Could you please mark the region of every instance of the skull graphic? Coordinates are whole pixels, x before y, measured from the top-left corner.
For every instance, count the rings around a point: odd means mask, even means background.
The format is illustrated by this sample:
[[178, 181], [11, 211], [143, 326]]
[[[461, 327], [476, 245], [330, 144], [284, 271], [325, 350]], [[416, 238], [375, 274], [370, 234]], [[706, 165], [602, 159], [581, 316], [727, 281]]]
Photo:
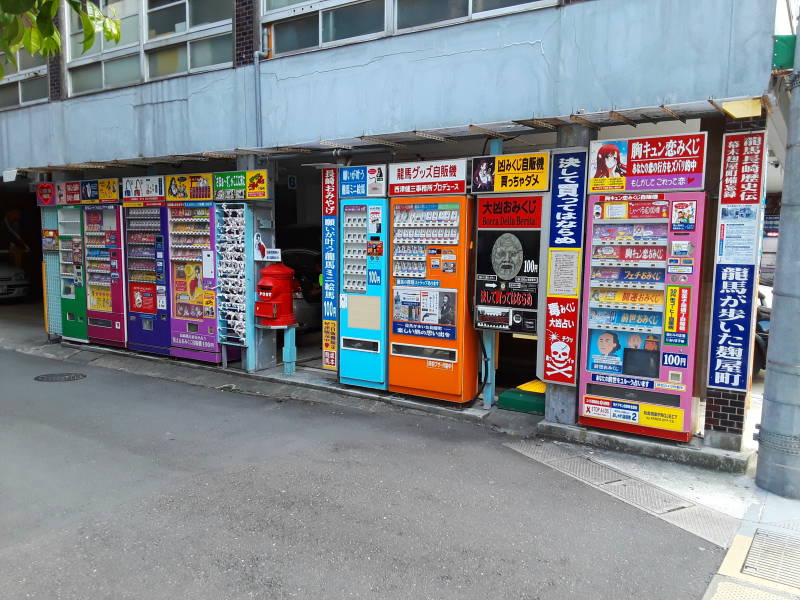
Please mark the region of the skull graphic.
[[562, 368], [566, 365], [571, 362], [569, 355], [570, 355], [570, 348], [564, 341], [556, 341], [551, 344], [550, 351], [551, 362], [557, 367]]

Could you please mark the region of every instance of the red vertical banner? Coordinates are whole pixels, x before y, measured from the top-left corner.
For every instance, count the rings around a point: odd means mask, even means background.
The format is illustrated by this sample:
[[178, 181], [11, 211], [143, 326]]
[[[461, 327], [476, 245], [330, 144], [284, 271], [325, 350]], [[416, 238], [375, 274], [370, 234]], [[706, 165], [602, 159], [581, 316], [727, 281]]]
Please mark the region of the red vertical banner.
[[323, 368], [334, 370], [338, 369], [338, 296], [337, 285], [338, 273], [337, 269], [338, 233], [337, 215], [338, 209], [337, 168], [327, 168], [322, 170], [322, 251], [323, 255], [322, 276], [322, 340]]
[[723, 170], [723, 177], [721, 189], [721, 204], [755, 204], [761, 201], [765, 138], [765, 131], [739, 133], [737, 134], [726, 134], [724, 141]]

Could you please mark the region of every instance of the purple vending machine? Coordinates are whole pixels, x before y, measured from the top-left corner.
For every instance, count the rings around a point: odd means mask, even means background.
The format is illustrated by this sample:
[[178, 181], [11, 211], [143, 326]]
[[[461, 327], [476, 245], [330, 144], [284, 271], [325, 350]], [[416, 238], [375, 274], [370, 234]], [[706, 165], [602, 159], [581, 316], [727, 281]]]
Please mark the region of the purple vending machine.
[[170, 317], [167, 286], [168, 282], [167, 216], [164, 193], [164, 180], [162, 176], [142, 176], [122, 179], [123, 205], [126, 233], [128, 348], [143, 352], [170, 355]]
[[170, 355], [215, 363], [223, 361], [217, 331], [215, 249], [216, 241], [213, 204], [210, 200], [210, 184], [208, 187], [209, 201], [175, 201], [171, 199], [169, 179], [182, 177], [188, 180], [184, 183], [193, 193], [186, 194], [191, 198], [199, 194], [195, 187], [205, 187], [192, 180], [206, 175], [168, 176], [167, 204], [169, 227], [170, 292], [171, 312], [171, 322]]

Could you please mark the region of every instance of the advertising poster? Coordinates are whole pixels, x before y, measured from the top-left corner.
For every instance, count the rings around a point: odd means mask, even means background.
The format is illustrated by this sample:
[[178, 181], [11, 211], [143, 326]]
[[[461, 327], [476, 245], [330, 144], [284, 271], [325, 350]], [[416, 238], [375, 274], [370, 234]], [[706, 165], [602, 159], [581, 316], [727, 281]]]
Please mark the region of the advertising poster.
[[122, 178], [122, 197], [124, 205], [133, 206], [159, 206], [165, 200], [164, 179], [162, 176], [139, 176], [139, 177]]
[[660, 367], [660, 352], [661, 336], [657, 334], [645, 334], [637, 332], [629, 332], [615, 331], [599, 328], [589, 330], [589, 341], [587, 370], [594, 372], [622, 374], [650, 378], [658, 378]]
[[[481, 196], [478, 201], [478, 226], [476, 243], [475, 308], [475, 326], [481, 328], [530, 333], [535, 333], [538, 304], [541, 212], [542, 198], [515, 196], [503, 197]], [[505, 310], [486, 310], [500, 308]]]
[[539, 343], [539, 376], [543, 381], [575, 386], [577, 379], [579, 311], [579, 298], [581, 291], [581, 262], [583, 254], [584, 220], [586, 197], [587, 155], [585, 151], [554, 151], [551, 156], [552, 181], [551, 208], [546, 242], [548, 246], [547, 286], [543, 309], [544, 343]]
[[208, 173], [202, 174], [170, 175], [165, 177], [166, 193], [166, 200], [171, 202], [180, 201], [208, 201], [212, 200], [212, 174]]
[[211, 315], [206, 315], [204, 311], [204, 294], [202, 268], [202, 262], [191, 263], [174, 262], [172, 275], [174, 316], [178, 318], [189, 319], [201, 319], [206, 316], [213, 316], [213, 311]]
[[510, 155], [487, 156], [474, 158], [472, 163], [471, 184], [473, 193], [545, 191], [549, 190], [550, 152], [539, 153]]
[[47, 182], [49, 183], [40, 183], [37, 187], [36, 193], [37, 203], [38, 206], [54, 206], [56, 203], [56, 199], [55, 184]]
[[394, 287], [392, 322], [393, 333], [397, 334], [448, 340], [456, 340], [456, 329], [455, 325], [457, 290]]
[[107, 178], [98, 180], [98, 198], [101, 203], [115, 203], [120, 201], [119, 193], [119, 180], [116, 178]]
[[673, 204], [671, 218], [671, 231], [694, 231], [696, 219], [697, 209], [696, 202], [692, 201], [676, 202]]
[[80, 182], [79, 181], [80, 189], [80, 202], [84, 204], [90, 204], [99, 203], [99, 189], [97, 180], [85, 180]]
[[589, 171], [590, 175], [589, 193], [702, 190], [704, 185], [707, 133], [699, 133], [636, 138], [621, 140], [599, 140], [591, 142], [589, 151], [590, 159]]
[[41, 237], [42, 241], [42, 251], [54, 251], [58, 249], [57, 243], [58, 235], [58, 230], [43, 229]]
[[370, 197], [386, 197], [387, 166], [383, 165], [369, 166], [343, 167], [339, 169], [339, 199]]
[[443, 194], [463, 194], [466, 190], [466, 159], [454, 159], [413, 163], [398, 163], [389, 165], [389, 195], [394, 196], [430, 194], [436, 195]]
[[338, 370], [338, 306], [337, 271], [338, 231], [337, 220], [338, 208], [337, 185], [337, 168], [324, 168], [322, 172], [322, 258], [323, 262], [322, 269], [322, 334], [323, 368], [334, 370]]
[[584, 399], [584, 406], [583, 415], [590, 417], [624, 422], [673, 431], [681, 431], [684, 418], [683, 409], [655, 405], [587, 396]]
[[760, 233], [759, 228], [760, 204], [730, 204], [720, 206], [718, 258], [720, 263], [729, 264], [755, 264], [758, 250]]
[[156, 314], [157, 310], [157, 304], [156, 285], [153, 283], [146, 283], [130, 282], [128, 290], [129, 292], [128, 305], [131, 312], [147, 314]]
[[241, 171], [213, 173], [213, 193], [215, 201], [239, 201], [259, 199], [266, 199], [268, 195], [267, 174], [265, 170]]

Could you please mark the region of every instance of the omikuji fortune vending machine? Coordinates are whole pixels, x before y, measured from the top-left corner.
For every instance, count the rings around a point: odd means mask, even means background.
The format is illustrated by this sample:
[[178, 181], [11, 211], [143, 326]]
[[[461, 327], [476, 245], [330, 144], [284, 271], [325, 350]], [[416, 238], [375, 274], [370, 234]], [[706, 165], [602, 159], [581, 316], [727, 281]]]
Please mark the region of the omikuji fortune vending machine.
[[216, 244], [213, 202], [168, 202], [169, 226], [169, 239], [171, 326], [171, 356], [187, 358], [216, 363], [221, 362], [222, 358], [217, 332], [215, 248]]
[[594, 196], [590, 198], [586, 244], [587, 248], [585, 270], [579, 420], [581, 424], [688, 442], [693, 432], [693, 393], [705, 193], [683, 192]]
[[473, 327], [469, 301], [471, 293], [471, 259], [472, 202], [468, 196], [418, 195], [437, 190], [444, 192], [464, 190], [466, 161], [455, 160], [390, 166], [390, 183], [392, 232], [391, 256], [389, 390], [459, 403], [471, 402], [477, 393], [477, 335]]
[[58, 207], [58, 235], [61, 290], [62, 337], [67, 340], [83, 342], [88, 342], [84, 262], [83, 225], [83, 212], [80, 206], [68, 207]]
[[128, 348], [137, 351], [168, 355], [170, 351], [170, 315], [167, 288], [168, 284], [169, 256], [167, 247], [168, 231], [167, 211], [164, 198], [164, 179], [160, 176], [148, 176], [122, 179], [125, 224], [128, 315]]
[[120, 209], [118, 205], [84, 206], [84, 223], [87, 319], [89, 340], [96, 343], [124, 347], [126, 338], [125, 303], [125, 288], [123, 274], [123, 257]]
[[[388, 201], [384, 198], [358, 198], [340, 200], [340, 258], [340, 355], [339, 378], [342, 383], [382, 389], [388, 386], [387, 367], [387, 321], [388, 287], [387, 263], [388, 243], [387, 239]], [[340, 169], [340, 182], [344, 173], [350, 169]]]

